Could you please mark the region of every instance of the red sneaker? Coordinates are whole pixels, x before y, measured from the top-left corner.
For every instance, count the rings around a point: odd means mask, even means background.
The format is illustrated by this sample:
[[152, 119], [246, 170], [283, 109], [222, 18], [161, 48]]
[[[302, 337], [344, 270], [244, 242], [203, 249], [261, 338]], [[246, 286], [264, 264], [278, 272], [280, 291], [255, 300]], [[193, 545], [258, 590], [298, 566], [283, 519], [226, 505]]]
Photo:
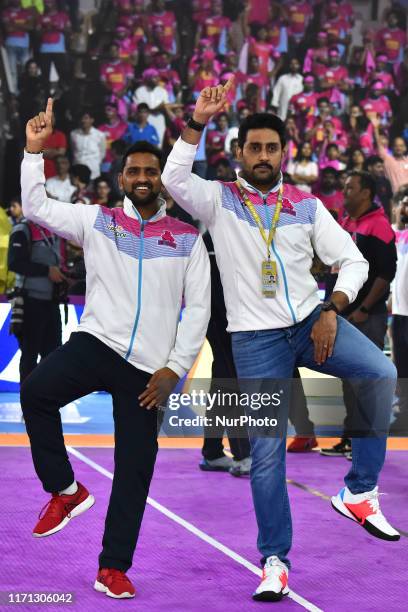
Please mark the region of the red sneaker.
[[94, 585], [95, 590], [105, 593], [110, 597], [115, 598], [134, 598], [136, 592], [133, 585], [124, 572], [113, 568], [100, 568]]
[[299, 436], [295, 436], [294, 438], [287, 448], [287, 452], [309, 452], [314, 448], [318, 446], [317, 439], [313, 436], [314, 437]]
[[[66, 526], [71, 519], [79, 515], [91, 507], [95, 502], [94, 498], [83, 485], [77, 482], [78, 488], [77, 492], [72, 495], [53, 493], [51, 498], [40, 512], [39, 521], [33, 531], [34, 537], [42, 537], [50, 535], [57, 532]], [[46, 508], [45, 514], [41, 517], [41, 515]]]

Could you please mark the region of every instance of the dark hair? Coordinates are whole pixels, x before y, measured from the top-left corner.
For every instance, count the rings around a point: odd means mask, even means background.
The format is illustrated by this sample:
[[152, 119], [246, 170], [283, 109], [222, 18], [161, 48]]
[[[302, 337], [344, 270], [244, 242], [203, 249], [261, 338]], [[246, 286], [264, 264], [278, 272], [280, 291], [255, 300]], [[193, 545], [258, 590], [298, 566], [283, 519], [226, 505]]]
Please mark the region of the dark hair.
[[94, 188], [96, 191], [97, 186], [101, 183], [103, 182], [107, 184], [110, 189], [112, 188], [111, 182], [109, 177], [105, 174], [101, 174], [101, 175], [94, 179]]
[[90, 181], [91, 177], [91, 171], [88, 166], [87, 166], [83, 164], [74, 164], [71, 168], [70, 170], [70, 174], [75, 177], [78, 177], [82, 183], [88, 185]]
[[256, 129], [269, 129], [277, 132], [279, 136], [282, 149], [286, 145], [285, 128], [284, 122], [276, 115], [268, 113], [255, 113], [244, 119], [239, 128], [238, 139], [239, 147], [242, 149], [245, 143], [247, 136], [249, 130]]
[[318, 99], [317, 104], [318, 105], [322, 102], [324, 102], [330, 105], [330, 101], [329, 98], [325, 97], [322, 97]]
[[111, 145], [111, 149], [118, 155], [123, 155], [125, 152], [127, 148], [127, 144], [124, 140], [118, 139], [114, 141], [113, 141]]
[[337, 149], [335, 150], [339, 151], [339, 148], [337, 144], [335, 143], [329, 143], [326, 150], [333, 149]]
[[373, 177], [368, 172], [364, 171], [352, 171], [349, 173], [349, 177], [358, 177], [360, 180], [360, 185], [361, 189], [368, 189], [370, 193], [370, 198], [373, 200], [376, 195], [376, 183]]
[[145, 110], [150, 111], [150, 110], [149, 106], [145, 103], [143, 103], [143, 102], [139, 104], [136, 109], [136, 112], [143, 111]]
[[125, 152], [122, 159], [121, 168], [121, 173], [124, 170], [126, 163], [127, 158], [131, 155], [135, 153], [151, 153], [158, 158], [160, 165], [160, 169], [162, 166], [162, 153], [160, 149], [150, 143], [146, 141], [138, 141], [130, 146]]
[[303, 153], [302, 152], [303, 148], [305, 145], [309, 145], [311, 148], [311, 154], [310, 159], [312, 158], [313, 154], [313, 149], [311, 143], [308, 141], [304, 141], [299, 144], [299, 145], [296, 157], [295, 159], [299, 162], [302, 161], [303, 157]]
[[221, 158], [217, 160], [217, 161], [214, 165], [215, 168], [222, 167], [230, 169], [232, 169], [229, 160], [225, 158]]
[[321, 175], [322, 177], [330, 174], [334, 176], [336, 177], [334, 178], [338, 178], [338, 171], [334, 168], [330, 166], [326, 167], [321, 170]]
[[378, 163], [383, 163], [383, 159], [377, 155], [371, 155], [365, 160], [365, 164], [364, 165], [367, 170], [369, 166], [372, 166]]
[[225, 112], [219, 112], [221, 113], [217, 114], [215, 118], [217, 121], [223, 117], [226, 118], [229, 124], [229, 117], [227, 113]]
[[82, 109], [78, 116], [78, 120], [80, 121], [85, 115], [89, 115], [91, 118], [95, 119], [95, 114], [92, 108], [85, 108], [83, 109]]
[[64, 154], [57, 154], [59, 155], [55, 156], [54, 161], [56, 163], [62, 159], [68, 161], [70, 164], [68, 155]]

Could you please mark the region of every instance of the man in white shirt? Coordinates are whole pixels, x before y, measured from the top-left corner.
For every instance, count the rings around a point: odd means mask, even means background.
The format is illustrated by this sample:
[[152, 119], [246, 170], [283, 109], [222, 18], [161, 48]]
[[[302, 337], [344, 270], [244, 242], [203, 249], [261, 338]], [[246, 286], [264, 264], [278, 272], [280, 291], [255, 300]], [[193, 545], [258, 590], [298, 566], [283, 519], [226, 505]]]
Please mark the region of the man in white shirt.
[[71, 202], [71, 198], [76, 189], [74, 185], [71, 182], [69, 173], [70, 163], [67, 157], [62, 155], [55, 158], [55, 160], [57, 175], [48, 179], [46, 182], [46, 191], [51, 198], [65, 202]]
[[162, 146], [165, 131], [166, 127], [164, 111], [164, 105], [169, 103], [169, 98], [166, 89], [159, 85], [159, 72], [155, 69], [151, 68], [143, 71], [143, 80], [144, 84], [136, 89], [133, 99], [135, 104], [146, 103], [150, 110], [149, 123], [155, 127], [159, 137], [159, 146]]
[[94, 589], [114, 599], [135, 597], [135, 589], [126, 574], [132, 564], [157, 452], [157, 407], [165, 405], [171, 390], [191, 368], [203, 344], [210, 314], [210, 268], [206, 248], [197, 229], [166, 215], [166, 204], [161, 196], [161, 152], [150, 143], [136, 143], [124, 153], [118, 183], [125, 196], [123, 209], [58, 202], [46, 196], [42, 146], [51, 132], [52, 99], [48, 100], [46, 111], [30, 120], [26, 128], [27, 141], [21, 173], [23, 211], [26, 218], [82, 247], [87, 273], [86, 302], [79, 328], [62, 347], [43, 360], [27, 378], [21, 388], [21, 403], [35, 467], [44, 489], [52, 495], [32, 533], [37, 538], [52, 536], [93, 505], [94, 499], [85, 486], [77, 482], [64, 444], [59, 408], [95, 390], [105, 390], [112, 395], [115, 430], [115, 466], [102, 546]]
[[[251, 398], [246, 405], [248, 420], [251, 416], [256, 423], [248, 423], [252, 457], [251, 486], [259, 532], [257, 544], [264, 564], [263, 579], [253, 595], [255, 600], [278, 601], [288, 593], [289, 554], [292, 537], [292, 523], [285, 474], [287, 419], [294, 367], [307, 367], [319, 372], [343, 378], [354, 377], [352, 383], [364, 413], [354, 429], [352, 466], [345, 478], [345, 486], [331, 500], [333, 508], [341, 515], [351, 519], [378, 538], [397, 541], [401, 536], [387, 521], [380, 509], [377, 482], [385, 457], [387, 436], [397, 373], [394, 366], [379, 348], [343, 317], [337, 315], [354, 301], [368, 274], [368, 264], [349, 235], [336, 222], [319, 199], [283, 182], [282, 163], [287, 151], [285, 125], [278, 117], [269, 113], [254, 113], [241, 123], [238, 138], [239, 153], [242, 169], [236, 182], [224, 183], [203, 180], [191, 172], [201, 134], [211, 117], [221, 112], [226, 103], [231, 80], [224, 86], [203, 88], [197, 101], [193, 115], [167, 159], [161, 180], [168, 192], [182, 208], [205, 223], [211, 236], [222, 282], [234, 360], [240, 387], [256, 402], [262, 392], [267, 391], [266, 404], [253, 406]], [[329, 301], [321, 304], [317, 284], [310, 272], [314, 250], [327, 266], [339, 262], [338, 280]]]
[[80, 122], [80, 127], [71, 133], [71, 145], [73, 156], [73, 163], [86, 165], [90, 168], [92, 181], [100, 175], [100, 168], [106, 152], [106, 137], [104, 133], [93, 127], [94, 122], [94, 118], [91, 112], [87, 111], [81, 115]]
[[300, 63], [298, 59], [292, 58], [289, 67], [289, 73], [282, 75], [278, 80], [273, 89], [273, 96], [271, 106], [275, 113], [284, 121], [286, 120], [290, 99], [303, 91], [303, 78], [300, 72]]

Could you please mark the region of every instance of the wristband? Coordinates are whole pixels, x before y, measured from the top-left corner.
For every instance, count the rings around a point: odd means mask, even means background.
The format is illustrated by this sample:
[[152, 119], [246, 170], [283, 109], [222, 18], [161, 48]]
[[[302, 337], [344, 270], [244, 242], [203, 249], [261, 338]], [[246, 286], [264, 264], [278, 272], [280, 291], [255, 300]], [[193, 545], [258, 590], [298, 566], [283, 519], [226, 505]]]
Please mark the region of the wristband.
[[188, 122], [187, 121], [187, 126], [192, 129], [196, 131], [201, 132], [205, 129], [206, 125], [195, 121], [193, 118], [190, 118]]
[[368, 309], [364, 306], [363, 305], [359, 307], [359, 310], [365, 314], [369, 314], [369, 309]]

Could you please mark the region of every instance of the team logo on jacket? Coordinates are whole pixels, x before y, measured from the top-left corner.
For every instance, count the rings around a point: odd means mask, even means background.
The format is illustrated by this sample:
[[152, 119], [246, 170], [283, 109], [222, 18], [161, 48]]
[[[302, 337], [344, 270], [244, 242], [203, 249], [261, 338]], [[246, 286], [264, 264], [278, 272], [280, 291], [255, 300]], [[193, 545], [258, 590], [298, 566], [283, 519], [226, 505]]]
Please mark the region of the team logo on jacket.
[[296, 211], [294, 207], [288, 199], [284, 198], [283, 197], [282, 203], [282, 207], [281, 212], [287, 214], [289, 214], [293, 216], [296, 216]]
[[170, 231], [167, 230], [162, 233], [161, 238], [158, 242], [159, 245], [167, 246], [173, 248], [177, 248], [177, 244], [173, 235]]

